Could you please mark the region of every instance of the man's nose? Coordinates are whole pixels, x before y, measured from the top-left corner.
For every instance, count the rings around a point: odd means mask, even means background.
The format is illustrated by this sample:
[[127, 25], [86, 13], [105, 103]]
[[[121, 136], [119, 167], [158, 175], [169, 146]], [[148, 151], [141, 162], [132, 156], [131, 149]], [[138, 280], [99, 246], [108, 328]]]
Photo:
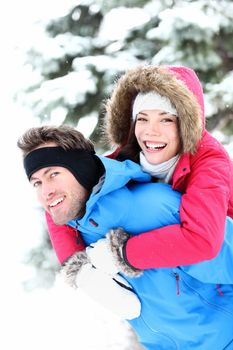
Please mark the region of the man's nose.
[[42, 193], [41, 193], [44, 199], [48, 199], [52, 197], [55, 192], [55, 188], [50, 184], [46, 184], [44, 183], [42, 187]]

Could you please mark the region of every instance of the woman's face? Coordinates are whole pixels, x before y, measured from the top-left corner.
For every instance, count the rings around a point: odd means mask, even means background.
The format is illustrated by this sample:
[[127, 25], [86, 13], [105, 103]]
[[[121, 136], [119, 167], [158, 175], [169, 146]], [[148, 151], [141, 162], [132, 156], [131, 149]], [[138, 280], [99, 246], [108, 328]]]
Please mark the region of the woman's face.
[[167, 161], [179, 153], [181, 145], [178, 127], [178, 119], [175, 115], [159, 110], [144, 110], [137, 114], [135, 129], [135, 135], [137, 139], [139, 145], [144, 155], [149, 163], [154, 164], [159, 164]]

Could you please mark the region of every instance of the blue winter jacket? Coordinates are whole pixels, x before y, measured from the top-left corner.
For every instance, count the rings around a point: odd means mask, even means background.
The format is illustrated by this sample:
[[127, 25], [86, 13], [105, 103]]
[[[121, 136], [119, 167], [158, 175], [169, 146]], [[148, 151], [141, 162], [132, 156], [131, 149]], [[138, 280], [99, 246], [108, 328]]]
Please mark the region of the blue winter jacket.
[[[140, 317], [129, 321], [137, 334], [142, 345], [149, 350], [214, 350], [233, 349], [233, 220], [227, 217], [224, 243], [218, 256], [214, 259], [193, 265], [170, 268], [149, 269], [144, 271], [141, 277], [131, 278], [123, 275], [133, 287], [141, 302], [142, 307]], [[140, 166], [130, 161], [119, 162], [105, 157], [100, 157], [106, 169], [105, 181], [99, 191], [93, 192], [87, 203], [85, 216], [81, 219], [69, 221], [70, 226], [78, 227], [87, 245], [104, 237], [110, 228], [122, 227], [133, 236], [149, 230], [163, 226], [179, 223], [179, 210], [181, 194], [173, 190], [169, 185], [149, 182], [152, 178], [146, 173], [142, 172]]]

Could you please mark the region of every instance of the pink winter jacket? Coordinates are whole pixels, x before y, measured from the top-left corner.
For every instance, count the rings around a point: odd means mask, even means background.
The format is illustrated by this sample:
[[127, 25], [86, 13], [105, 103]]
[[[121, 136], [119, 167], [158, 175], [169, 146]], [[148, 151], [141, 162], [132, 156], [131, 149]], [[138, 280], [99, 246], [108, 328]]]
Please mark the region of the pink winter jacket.
[[177, 110], [179, 121], [179, 128], [182, 145], [182, 150], [180, 159], [173, 174], [171, 183], [174, 189], [183, 193], [180, 210], [181, 225], [168, 226], [135, 236], [128, 240], [126, 246], [126, 257], [129, 263], [135, 267], [143, 269], [147, 268], [170, 267], [192, 264], [215, 257], [219, 251], [223, 241], [226, 215], [233, 217], [233, 166], [228, 154], [220, 143], [205, 130], [204, 98], [201, 84], [196, 74], [192, 69], [181, 66], [161, 66], [143, 65], [128, 70], [117, 82], [111, 97], [106, 104], [107, 115], [105, 119], [106, 129], [109, 140], [120, 148], [126, 144], [131, 127], [131, 120], [133, 100], [139, 92], [153, 91], [168, 98]]
[[[124, 76], [120, 78], [110, 100], [106, 107], [107, 111], [106, 122], [109, 139], [120, 147], [125, 144], [130, 128], [130, 119], [133, 99], [139, 91], [149, 91], [153, 90], [168, 97], [178, 112], [180, 123], [180, 130], [183, 147], [183, 151], [172, 177], [172, 188], [183, 193], [180, 210], [181, 225], [172, 225], [142, 233], [129, 239], [126, 244], [126, 257], [129, 264], [140, 269], [166, 267], [172, 267], [197, 263], [214, 258], [220, 250], [223, 242], [226, 216], [233, 217], [233, 163], [222, 145], [204, 129], [204, 105], [202, 87], [194, 71], [186, 67], [167, 67], [141, 66], [128, 71]], [[60, 239], [53, 246], [61, 262], [65, 260], [63, 250], [67, 239], [65, 233], [66, 227], [59, 227]], [[77, 247], [74, 236], [72, 250], [66, 252], [67, 259]], [[48, 221], [48, 227], [51, 235], [54, 230]], [[52, 234], [52, 243], [54, 239]]]
[[181, 203], [180, 211], [181, 225], [171, 225], [135, 236], [129, 239], [126, 246], [126, 254], [128, 262], [135, 267], [142, 269], [157, 267], [174, 267], [180, 265], [186, 265], [196, 263], [214, 258], [220, 250], [224, 237], [224, 230], [227, 215], [233, 218], [233, 165], [222, 145], [214, 139], [208, 132], [204, 132], [203, 138], [195, 155], [184, 154], [176, 167], [172, 180], [172, 188], [183, 193]]

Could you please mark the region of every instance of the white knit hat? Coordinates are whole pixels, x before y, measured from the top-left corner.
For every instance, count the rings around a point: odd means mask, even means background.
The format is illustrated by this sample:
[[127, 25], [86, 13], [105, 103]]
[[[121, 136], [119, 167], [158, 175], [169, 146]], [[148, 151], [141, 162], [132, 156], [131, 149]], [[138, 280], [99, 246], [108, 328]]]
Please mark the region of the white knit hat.
[[171, 103], [169, 99], [165, 96], [161, 96], [161, 95], [153, 91], [149, 92], [144, 92], [146, 93], [140, 92], [138, 93], [133, 104], [133, 110], [132, 115], [134, 121], [136, 118], [137, 114], [143, 110], [149, 110], [158, 109], [175, 115], [178, 116], [177, 110], [175, 108]]

